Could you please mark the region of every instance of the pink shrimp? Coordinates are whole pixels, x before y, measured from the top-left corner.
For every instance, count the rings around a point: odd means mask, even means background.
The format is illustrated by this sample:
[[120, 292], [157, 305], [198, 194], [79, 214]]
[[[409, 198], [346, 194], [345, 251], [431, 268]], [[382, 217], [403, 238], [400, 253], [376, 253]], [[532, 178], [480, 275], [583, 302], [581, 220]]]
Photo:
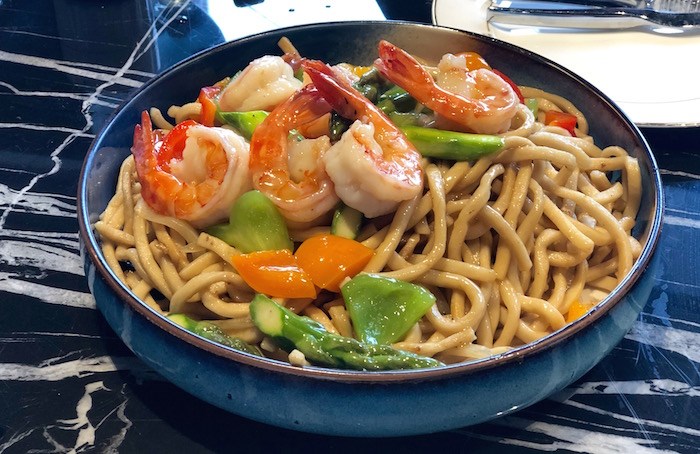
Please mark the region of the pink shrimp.
[[483, 68], [468, 70], [464, 61], [450, 54], [445, 55], [438, 68], [438, 81], [410, 54], [383, 39], [379, 44], [379, 57], [374, 64], [381, 74], [397, 85], [403, 88], [417, 100], [454, 125], [456, 129], [479, 133], [491, 134], [504, 132], [510, 127], [511, 121], [517, 112], [519, 101], [517, 94], [505, 80], [489, 69]]
[[374, 217], [392, 212], [400, 202], [412, 198], [423, 190], [421, 156], [404, 135], [388, 117], [350, 85], [345, 78], [337, 74], [328, 66], [320, 61], [304, 60], [302, 66], [320, 93], [338, 114], [348, 119], [356, 120], [338, 141], [322, 157], [327, 172], [335, 186], [335, 191], [344, 203], [362, 212], [369, 217]]
[[142, 112], [142, 124], [135, 127], [132, 151], [141, 187], [141, 194], [144, 200], [155, 212], [185, 220], [200, 228], [216, 223], [228, 217], [230, 207], [237, 197], [251, 187], [248, 171], [249, 148], [244, 139], [229, 129], [207, 127], [190, 120], [182, 122], [171, 131], [153, 130], [148, 112]]
[[[308, 85], [301, 89], [273, 110], [255, 130], [251, 139], [251, 151], [250, 164], [253, 186], [268, 196], [288, 221], [301, 224], [312, 223], [331, 210], [339, 201], [334, 191], [334, 186], [320, 162], [320, 157], [330, 145], [330, 141], [326, 135], [314, 140], [313, 145], [307, 148], [314, 156], [306, 156], [303, 163], [295, 162], [294, 153], [290, 153], [289, 134], [291, 130], [300, 128], [330, 112], [330, 107], [319, 94], [314, 86]], [[305, 167], [297, 172], [300, 165]]]

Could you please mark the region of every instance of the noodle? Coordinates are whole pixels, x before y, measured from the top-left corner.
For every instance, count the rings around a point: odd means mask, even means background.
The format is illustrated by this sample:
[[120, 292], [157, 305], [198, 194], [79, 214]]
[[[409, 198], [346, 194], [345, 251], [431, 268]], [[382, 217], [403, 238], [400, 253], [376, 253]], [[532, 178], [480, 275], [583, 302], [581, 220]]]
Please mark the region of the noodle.
[[[547, 126], [524, 105], [520, 106], [500, 152], [471, 162], [424, 161], [424, 186], [422, 194], [402, 202], [392, 216], [368, 220], [358, 238], [375, 253], [363, 271], [423, 285], [435, 294], [437, 301], [394, 347], [453, 363], [487, 357], [538, 339], [564, 327], [570, 306], [576, 301], [593, 305], [616, 287], [632, 267], [642, 247], [631, 235], [641, 198], [642, 184], [638, 162], [620, 147], [598, 148], [588, 134], [587, 118], [567, 99], [535, 88], [520, 87], [524, 96], [538, 100], [540, 108], [572, 113], [577, 118], [576, 138], [563, 134], [560, 128]], [[255, 293], [236, 271], [230, 258], [241, 253], [225, 242], [198, 229], [186, 221], [155, 213], [142, 198], [134, 160], [130, 155], [121, 166], [115, 195], [95, 225], [107, 264], [141, 301], [160, 313], [186, 313], [214, 322], [225, 332], [256, 344], [273, 357], [287, 357], [260, 333], [250, 319], [249, 303]], [[349, 337], [355, 336], [350, 316], [341, 297], [322, 293], [316, 301], [309, 299], [280, 300], [283, 305], [320, 323], [327, 331]], [[155, 127], [169, 131], [185, 119], [198, 119], [202, 108], [197, 102], [169, 108], [170, 123], [156, 107], [150, 111]], [[295, 225], [290, 234], [296, 242], [330, 230], [326, 224], [313, 227]], [[301, 353], [293, 351], [287, 359], [294, 364], [308, 364]], [[282, 44], [291, 52], [294, 48], [288, 41]]]

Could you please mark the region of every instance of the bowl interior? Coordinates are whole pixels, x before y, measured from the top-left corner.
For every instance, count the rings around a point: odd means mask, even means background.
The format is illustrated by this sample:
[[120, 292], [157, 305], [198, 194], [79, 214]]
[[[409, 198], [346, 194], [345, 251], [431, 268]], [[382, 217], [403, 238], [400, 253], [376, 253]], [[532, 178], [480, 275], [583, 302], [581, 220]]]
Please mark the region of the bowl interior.
[[[637, 129], [608, 98], [582, 79], [550, 61], [517, 47], [475, 34], [425, 25], [388, 22], [343, 23], [311, 25], [269, 32], [222, 45], [194, 56], [169, 70], [144, 86], [118, 110], [97, 137], [86, 157], [80, 181], [78, 198], [80, 233], [87, 252], [98, 271], [116, 293], [137, 312], [170, 333], [213, 353], [252, 365], [284, 372], [347, 380], [395, 380], [425, 378], [446, 374], [467, 373], [509, 361], [514, 361], [539, 349], [545, 349], [601, 317], [639, 277], [650, 258], [659, 236], [663, 200], [657, 166], [645, 141]], [[568, 98], [585, 114], [589, 122], [591, 132], [599, 146], [620, 145], [640, 161], [644, 190], [638, 221], [634, 232], [644, 246], [644, 251], [630, 274], [606, 300], [583, 323], [575, 323], [537, 342], [490, 359], [450, 366], [439, 371], [400, 371], [369, 373], [310, 368], [300, 369], [271, 360], [258, 359], [206, 341], [184, 331], [139, 302], [129, 290], [120, 283], [109, 269], [101, 253], [98, 240], [92, 226], [114, 193], [119, 166], [128, 153], [132, 143], [134, 125], [138, 123], [141, 112], [154, 106], [166, 111], [170, 105], [188, 102], [196, 98], [200, 88], [232, 75], [256, 58], [268, 54], [280, 55], [277, 41], [285, 35], [303, 55], [333, 64], [345, 61], [369, 66], [376, 57], [377, 42], [385, 39], [428, 61], [434, 61], [444, 53], [471, 50], [479, 53], [495, 68], [508, 75], [518, 84], [541, 88]]]

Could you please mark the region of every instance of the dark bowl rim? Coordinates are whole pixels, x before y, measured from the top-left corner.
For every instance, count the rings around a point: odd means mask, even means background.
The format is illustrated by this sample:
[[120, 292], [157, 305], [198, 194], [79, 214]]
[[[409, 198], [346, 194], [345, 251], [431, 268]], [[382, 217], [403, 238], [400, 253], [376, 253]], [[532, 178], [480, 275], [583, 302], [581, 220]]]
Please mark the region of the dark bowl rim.
[[[664, 208], [664, 200], [659, 169], [654, 156], [639, 129], [610, 98], [584, 79], [553, 61], [523, 48], [485, 35], [444, 26], [407, 21], [389, 20], [385, 21], [361, 20], [316, 23], [287, 27], [268, 31], [219, 44], [194, 54], [152, 78], [130, 94], [112, 113], [91, 143], [82, 165], [78, 183], [77, 206], [80, 242], [90, 261], [111, 290], [133, 310], [161, 329], [181, 340], [217, 356], [232, 360], [232, 364], [237, 363], [291, 376], [351, 383], [380, 383], [429, 381], [471, 374], [497, 367], [522, 361], [529, 357], [553, 348], [606, 315], [632, 288], [646, 269], [659, 242]], [[99, 144], [116, 117], [142, 93], [159, 80], [202, 58], [225, 47], [238, 46], [274, 35], [282, 35], [288, 31], [346, 27], [375, 27], [395, 26], [427, 30], [441, 30], [469, 36], [477, 40], [499, 46], [552, 67], [591, 91], [609, 106], [633, 133], [650, 162], [653, 182], [653, 213], [647, 241], [629, 273], [605, 299], [581, 318], [538, 340], [500, 354], [477, 360], [429, 369], [382, 371], [360, 371], [315, 367], [299, 367], [280, 361], [247, 354], [207, 340], [186, 330], [155, 311], [136, 298], [118, 279], [106, 263], [99, 247], [99, 243], [90, 225], [87, 209], [87, 170]]]

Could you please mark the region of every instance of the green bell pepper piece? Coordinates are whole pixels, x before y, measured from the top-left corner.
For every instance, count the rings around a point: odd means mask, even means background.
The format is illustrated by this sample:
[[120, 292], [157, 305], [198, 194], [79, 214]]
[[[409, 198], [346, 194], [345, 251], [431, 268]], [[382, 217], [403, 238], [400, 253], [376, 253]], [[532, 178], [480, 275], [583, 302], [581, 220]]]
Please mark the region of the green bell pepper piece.
[[217, 118], [223, 123], [231, 126], [248, 141], [250, 141], [255, 130], [259, 124], [263, 122], [268, 115], [268, 112], [260, 110], [255, 111], [241, 112], [227, 112], [217, 111]]
[[371, 344], [390, 344], [402, 339], [409, 330], [435, 303], [436, 299], [432, 293], [423, 287], [407, 282], [372, 274], [359, 274], [344, 284], [341, 288], [342, 294], [356, 333], [361, 341]]
[[293, 245], [284, 219], [272, 201], [259, 191], [253, 190], [245, 193], [238, 198], [231, 208], [229, 222], [212, 226], [206, 229], [206, 232], [221, 239], [244, 253], [266, 250], [277, 250], [284, 249], [293, 250]]

